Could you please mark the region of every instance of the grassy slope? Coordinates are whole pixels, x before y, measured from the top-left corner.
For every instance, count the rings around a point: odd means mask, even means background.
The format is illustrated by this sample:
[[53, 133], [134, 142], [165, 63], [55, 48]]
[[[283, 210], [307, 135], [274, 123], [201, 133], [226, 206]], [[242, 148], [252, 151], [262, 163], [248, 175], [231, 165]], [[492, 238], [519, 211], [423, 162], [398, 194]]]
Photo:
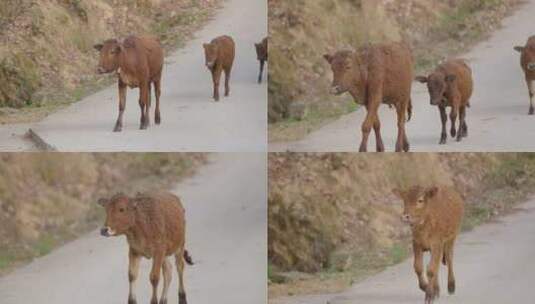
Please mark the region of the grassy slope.
[[130, 34], [151, 34], [160, 37], [168, 51], [180, 46], [191, 37], [192, 33], [206, 22], [223, 0], [121, 0], [117, 1], [105, 0], [49, 0], [45, 1], [27, 0], [2, 0], [0, 4], [0, 80], [0, 123], [30, 122], [38, 120], [59, 108], [79, 100], [83, 97], [109, 84], [112, 80], [111, 76], [105, 77], [99, 76], [94, 72], [98, 57], [93, 45], [106, 39], [116, 37], [123, 37]]
[[268, 247], [270, 284], [269, 293], [271, 297], [283, 295], [338, 291], [367, 276], [405, 259], [410, 253], [410, 231], [400, 220], [401, 202], [391, 193], [391, 189], [408, 187], [414, 184], [428, 185], [433, 184], [453, 185], [466, 197], [467, 211], [463, 227], [466, 231], [496, 216], [513, 210], [515, 204], [522, 201], [533, 192], [535, 172], [535, 158], [529, 154], [464, 154], [357, 155], [349, 154], [272, 154], [269, 159], [269, 183], [268, 228], [269, 236]]
[[205, 162], [205, 155], [196, 153], [108, 153], [104, 154], [66, 153], [5, 153], [0, 156], [0, 274], [8, 271], [21, 263], [25, 263], [36, 257], [47, 254], [54, 248], [69, 240], [98, 227], [103, 218], [103, 212], [96, 202], [98, 198], [110, 196], [119, 191], [130, 193], [152, 189], [165, 189], [181, 179], [194, 173], [197, 167]]
[[[418, 71], [428, 70], [443, 57], [458, 54], [478, 42], [499, 25], [502, 18], [508, 14], [519, 0], [454, 0], [446, 2], [441, 0], [396, 0], [392, 1], [360, 0], [283, 1], [271, 0], [269, 4], [270, 10], [270, 53], [269, 116], [270, 122], [269, 131], [270, 141], [282, 141], [299, 139], [328, 122], [356, 109], [349, 96], [340, 97], [329, 96], [328, 91], [332, 76], [329, 68], [322, 58], [322, 54], [341, 48], [355, 48], [364, 43], [405, 39], [412, 45]], [[307, 114], [301, 119], [303, 108]]]

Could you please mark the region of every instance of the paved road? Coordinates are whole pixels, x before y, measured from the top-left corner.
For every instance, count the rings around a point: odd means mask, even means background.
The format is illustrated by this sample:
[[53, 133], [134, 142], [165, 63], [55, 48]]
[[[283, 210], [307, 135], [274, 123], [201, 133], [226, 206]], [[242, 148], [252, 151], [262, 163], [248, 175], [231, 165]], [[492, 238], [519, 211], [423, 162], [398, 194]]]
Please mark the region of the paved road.
[[[213, 162], [200, 170], [197, 175], [179, 184], [175, 191], [183, 200], [187, 215], [187, 247], [197, 265], [186, 267], [185, 276], [189, 303], [200, 304], [227, 303], [245, 304], [265, 303], [267, 296], [266, 292], [267, 212], [266, 208], [267, 192], [266, 154], [222, 154], [212, 155]], [[0, 279], [0, 303], [6, 304], [49, 303], [109, 304], [126, 303], [128, 292], [127, 263], [127, 247], [125, 237], [103, 238], [96, 231], [67, 245]], [[151, 289], [148, 277], [150, 262], [143, 259], [137, 285], [138, 303], [149, 303]], [[169, 303], [178, 303], [177, 295], [178, 291], [177, 275], [173, 272], [173, 279], [169, 293]]]
[[[533, 27], [533, 15], [535, 11], [535, 0], [529, 0], [514, 15], [504, 20], [503, 28], [492, 35], [490, 39], [477, 45], [474, 49], [461, 57], [468, 60], [473, 69], [475, 80], [475, 89], [471, 103], [472, 107], [467, 111], [467, 120], [470, 136], [459, 144], [449, 137], [447, 145], [438, 145], [441, 129], [441, 124], [438, 108], [430, 106], [426, 87], [419, 83], [413, 83], [413, 92], [414, 116], [407, 129], [412, 151], [473, 151], [478, 152], [501, 151], [535, 151], [535, 140], [531, 140], [535, 132], [535, 116], [528, 116], [529, 98], [519, 63], [519, 53], [513, 50], [513, 45], [524, 45], [529, 36], [535, 34]], [[349, 114], [311, 134], [301, 141], [270, 144], [269, 151], [335, 152], [340, 151], [358, 151], [361, 137], [360, 126], [365, 116], [365, 111], [359, 111]], [[394, 151], [396, 134], [396, 112], [383, 105], [380, 111], [383, 139], [387, 151]], [[371, 134], [369, 144], [369, 151], [375, 151], [375, 137]]]
[[[446, 290], [447, 282], [447, 272], [445, 267], [441, 265], [440, 274], [440, 280], [442, 295], [437, 304], [453, 303], [472, 304], [533, 303], [533, 283], [535, 279], [535, 263], [532, 262], [535, 255], [535, 200], [533, 199], [527, 203], [521, 206], [523, 210], [494, 223], [481, 226], [473, 231], [462, 235], [458, 241], [456, 247], [454, 264], [457, 283], [457, 290], [455, 295], [449, 297]], [[420, 291], [417, 285], [417, 280], [412, 268], [412, 259], [393, 267], [354, 286], [346, 292], [336, 295], [322, 295], [307, 297], [272, 300], [271, 304], [348, 304], [352, 303], [367, 304], [411, 304], [424, 302], [424, 293]]]
[[[265, 151], [267, 146], [267, 86], [256, 84], [258, 69], [254, 44], [267, 35], [267, 5], [265, 0], [228, 0], [212, 21], [184, 48], [167, 58], [162, 83], [162, 98], [161, 102], [162, 124], [158, 126], [153, 125], [146, 131], [138, 130], [140, 113], [137, 90], [128, 90], [125, 114], [125, 124], [122, 133], [111, 133], [118, 113], [117, 89], [115, 85], [91, 96], [63, 110], [48, 117], [30, 128], [46, 143], [59, 151], [151, 151], [256, 152]], [[231, 85], [231, 96], [216, 104], [212, 99], [211, 76], [204, 65], [204, 56], [202, 44], [221, 34], [228, 34], [234, 37], [237, 45], [236, 58]], [[154, 121], [153, 110], [150, 121]]]

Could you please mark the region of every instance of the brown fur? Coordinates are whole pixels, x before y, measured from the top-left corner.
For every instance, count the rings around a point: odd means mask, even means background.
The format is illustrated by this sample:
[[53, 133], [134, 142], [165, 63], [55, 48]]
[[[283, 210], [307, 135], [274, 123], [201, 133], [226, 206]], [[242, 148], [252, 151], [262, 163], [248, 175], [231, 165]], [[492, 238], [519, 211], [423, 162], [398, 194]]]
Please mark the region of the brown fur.
[[269, 61], [268, 60], [268, 39], [266, 36], [260, 43], [256, 43], [255, 45], [257, 56], [257, 58], [260, 63], [260, 70], [258, 78], [258, 83], [262, 83], [262, 79], [265, 62]]
[[126, 90], [127, 86], [131, 88], [139, 88], [140, 92], [139, 105], [141, 110], [140, 129], [146, 129], [150, 124], [149, 112], [151, 104], [150, 100], [151, 96], [151, 84], [153, 84], [155, 91], [156, 104], [155, 113], [155, 123], [159, 125], [161, 121], [160, 110], [161, 78], [164, 54], [158, 38], [131, 36], [121, 42], [115, 39], [108, 40], [101, 44], [94, 45], [100, 53], [100, 62], [97, 70], [99, 74], [118, 71], [119, 104], [119, 115], [114, 128], [114, 132], [118, 132], [122, 130], [123, 122], [123, 115], [126, 104]]
[[233, 40], [230, 36], [221, 36], [214, 39], [208, 44], [203, 44], [205, 55], [205, 63], [212, 75], [213, 83], [213, 97], [215, 101], [219, 101], [219, 85], [222, 72], [225, 71], [225, 96], [229, 96], [230, 91], [229, 84], [232, 69], [235, 56], [235, 44]]
[[[460, 228], [464, 211], [464, 203], [460, 194], [450, 187], [433, 187], [425, 188], [416, 185], [407, 191], [400, 191], [396, 189], [392, 191], [404, 201], [403, 220], [411, 225], [413, 238], [414, 268], [418, 278], [419, 286], [425, 293], [425, 303], [432, 303], [439, 295], [440, 291], [438, 278], [439, 268], [441, 260], [448, 268], [448, 292], [452, 295], [455, 291], [455, 280], [453, 270], [453, 256], [454, 244]], [[427, 269], [427, 283], [423, 271], [423, 252], [431, 251], [431, 259]]]
[[[430, 103], [439, 107], [442, 125], [440, 144], [445, 144], [447, 139], [446, 124], [447, 120], [446, 107], [451, 107], [450, 117], [451, 121], [451, 128], [450, 132], [452, 137], [457, 136], [457, 141], [461, 141], [462, 138], [468, 136], [468, 128], [466, 122], [466, 108], [470, 107], [470, 100], [473, 90], [472, 70], [464, 60], [457, 59], [450, 60], [440, 65], [428, 76], [417, 76], [416, 80], [422, 83], [427, 83], [428, 89], [430, 96]], [[457, 131], [455, 126], [457, 117], [459, 117], [459, 126]]]
[[183, 280], [184, 261], [192, 265], [191, 258], [185, 248], [185, 212], [179, 198], [170, 193], [144, 193], [133, 197], [129, 197], [123, 194], [117, 194], [110, 199], [100, 199], [98, 203], [105, 207], [107, 216], [105, 224], [100, 233], [105, 236], [114, 236], [125, 235], [129, 245], [129, 276], [130, 286], [129, 303], [136, 303], [135, 294], [133, 288], [133, 283], [137, 279], [139, 267], [139, 261], [141, 257], [153, 259], [153, 263], [150, 278], [153, 289], [151, 304], [157, 304], [157, 290], [161, 269], [164, 279], [164, 287], [161, 298], [160, 303], [165, 303], [167, 299], [167, 293], [171, 277], [171, 265], [167, 258], [174, 255], [179, 277], [179, 284], [180, 304], [186, 304], [186, 300]]
[[[362, 132], [363, 136], [359, 151], [366, 152], [369, 133], [373, 126], [376, 137], [376, 150], [380, 152], [384, 151], [384, 147], [380, 132], [380, 123], [377, 110], [382, 102], [397, 109], [398, 135], [396, 146], [396, 152], [409, 151], [409, 144], [405, 130], [405, 122], [411, 118], [411, 89], [413, 74], [413, 62], [410, 49], [403, 43], [391, 43], [389, 44], [379, 44], [361, 48], [355, 52], [351, 51], [339, 51], [332, 55], [323, 55], [330, 64], [334, 75], [332, 86], [332, 93], [338, 95], [349, 92], [356, 102], [364, 104], [367, 110], [367, 115], [362, 125]], [[408, 113], [408, 119], [405, 118]]]
[[515, 50], [521, 53], [521, 61], [520, 59], [521, 66], [524, 72], [525, 79], [528, 89], [530, 100], [529, 116], [535, 114], [534, 101], [534, 96], [535, 92], [533, 86], [533, 82], [535, 79], [535, 36], [530, 36], [525, 46], [518, 46], [514, 47]]

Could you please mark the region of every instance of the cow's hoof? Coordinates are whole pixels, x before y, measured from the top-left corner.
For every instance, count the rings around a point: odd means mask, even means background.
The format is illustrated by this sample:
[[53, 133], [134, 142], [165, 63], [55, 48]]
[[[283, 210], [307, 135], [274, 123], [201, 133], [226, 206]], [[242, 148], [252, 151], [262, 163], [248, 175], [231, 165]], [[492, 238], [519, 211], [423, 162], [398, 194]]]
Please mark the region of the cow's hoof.
[[534, 115], [535, 113], [535, 109], [532, 107], [530, 107], [528, 114], [530, 115]]
[[462, 136], [457, 136], [456, 141], [459, 142], [462, 140]]
[[161, 121], [161, 120], [160, 116], [156, 116], [155, 119], [155, 124], [160, 125]]
[[179, 293], [179, 304], [187, 304], [186, 295], [185, 293]]
[[113, 132], [121, 132], [122, 130], [122, 126], [120, 125], [116, 125], [113, 130]]
[[420, 282], [419, 287], [423, 292], [426, 292], [427, 288], [427, 284], [423, 283], [421, 283]]
[[452, 282], [448, 282], [448, 293], [451, 295], [455, 293], [455, 283], [454, 281]]
[[160, 300], [159, 304], [167, 304], [167, 299], [160, 299]]
[[407, 141], [404, 145], [403, 150], [405, 152], [409, 152], [410, 148], [410, 145]]
[[446, 138], [442, 137], [439, 142], [440, 145], [445, 145], [447, 142]]
[[128, 304], [137, 304], [137, 303], [136, 299], [130, 298], [128, 300]]
[[455, 138], [457, 134], [456, 130], [455, 129], [451, 129], [450, 133], [452, 138]]

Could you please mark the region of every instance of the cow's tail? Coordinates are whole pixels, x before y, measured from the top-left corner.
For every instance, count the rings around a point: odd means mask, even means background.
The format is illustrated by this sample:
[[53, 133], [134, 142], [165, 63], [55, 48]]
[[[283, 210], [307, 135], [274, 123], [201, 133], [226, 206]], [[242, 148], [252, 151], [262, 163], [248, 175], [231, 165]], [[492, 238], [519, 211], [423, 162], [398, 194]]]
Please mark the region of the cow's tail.
[[412, 99], [409, 99], [409, 101], [407, 109], [408, 119], [407, 117], [407, 122], [411, 120], [412, 116]]
[[183, 257], [185, 261], [188, 265], [192, 265], [194, 264], [192, 259], [187, 250], [184, 250], [184, 252]]

